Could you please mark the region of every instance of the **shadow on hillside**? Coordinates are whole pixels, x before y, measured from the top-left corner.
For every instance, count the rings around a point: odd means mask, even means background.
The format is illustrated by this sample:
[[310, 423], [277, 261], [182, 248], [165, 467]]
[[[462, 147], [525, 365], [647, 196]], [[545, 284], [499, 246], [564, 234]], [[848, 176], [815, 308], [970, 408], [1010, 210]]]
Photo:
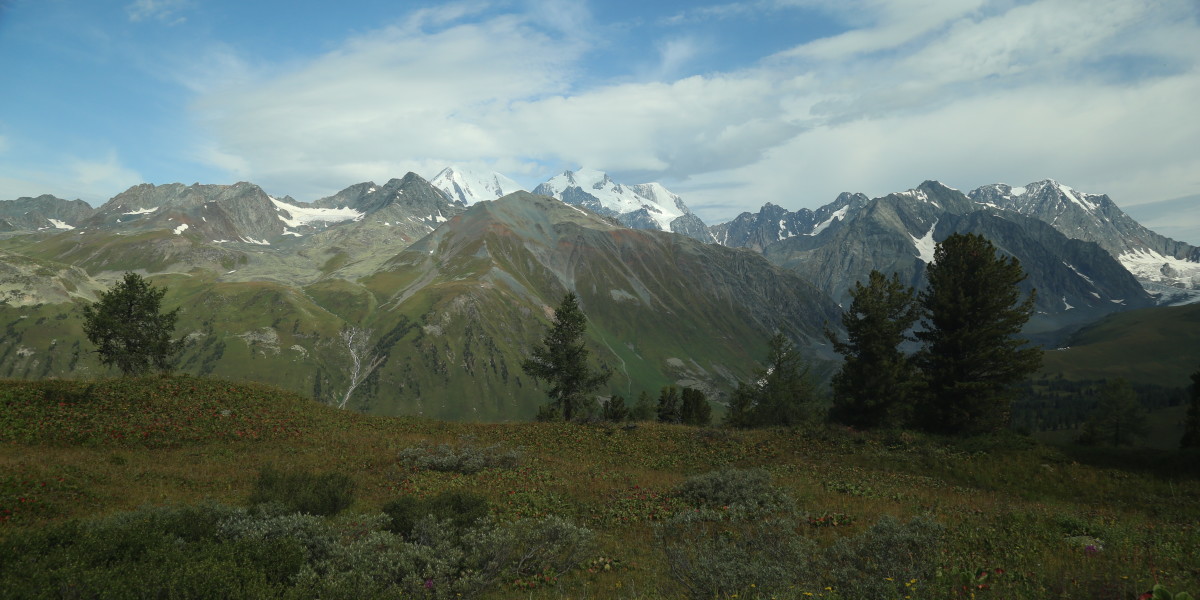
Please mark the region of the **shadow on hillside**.
[[1135, 448], [1089, 447], [1072, 444], [1059, 446], [1060, 451], [1069, 458], [1079, 463], [1099, 468], [1121, 470], [1144, 475], [1150, 475], [1164, 479], [1185, 479], [1196, 480], [1200, 479], [1200, 449], [1193, 449], [1185, 451], [1169, 451], [1144, 448]]

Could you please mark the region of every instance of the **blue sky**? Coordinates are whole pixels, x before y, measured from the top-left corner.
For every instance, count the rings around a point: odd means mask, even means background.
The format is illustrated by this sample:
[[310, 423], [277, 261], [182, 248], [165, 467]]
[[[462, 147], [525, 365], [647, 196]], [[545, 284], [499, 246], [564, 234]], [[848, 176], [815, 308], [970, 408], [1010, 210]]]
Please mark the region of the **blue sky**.
[[384, 181], [412, 170], [429, 178], [447, 164], [497, 170], [530, 187], [569, 167], [604, 169], [623, 182], [659, 181], [678, 193], [706, 222], [717, 222], [770, 202], [792, 209], [828, 204], [841, 190], [881, 195], [935, 179], [964, 190], [990, 183], [1022, 184], [1049, 177], [1086, 192], [1107, 194], [1126, 207], [1200, 194], [1200, 4], [1193, 0], [753, 0], [725, 2], [538, 0], [438, 2], [271, 0], [0, 0], [0, 199], [48, 193], [98, 204], [136, 183], [253, 181], [276, 195], [310, 201], [364, 180]]

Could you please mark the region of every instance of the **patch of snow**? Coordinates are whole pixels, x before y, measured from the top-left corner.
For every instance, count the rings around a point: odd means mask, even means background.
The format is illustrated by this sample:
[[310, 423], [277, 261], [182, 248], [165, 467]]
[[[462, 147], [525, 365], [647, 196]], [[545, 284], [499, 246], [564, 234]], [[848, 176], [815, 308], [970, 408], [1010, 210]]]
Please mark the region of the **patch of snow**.
[[1124, 304], [1125, 300], [1123, 299], [1111, 299], [1110, 302], [1117, 304]]
[[1016, 197], [1021, 196], [1027, 193], [1027, 188], [1023, 187], [1015, 187], [1010, 189], [1010, 195]]
[[1090, 292], [1090, 294], [1094, 296], [1095, 298], [1100, 299], [1100, 295], [1098, 293], [1094, 292]]
[[362, 219], [365, 213], [349, 208], [318, 208], [292, 205], [271, 198], [271, 202], [276, 206], [277, 210], [285, 211], [290, 215], [290, 219], [280, 215], [279, 219], [289, 227], [298, 227], [319, 222], [334, 222], [357, 221]]
[[446, 167], [429, 181], [432, 186], [442, 191], [452, 199], [470, 205], [481, 201], [494, 200], [505, 195], [524, 190], [521, 186], [511, 179], [497, 172], [479, 172], [457, 167]]
[[1090, 211], [1094, 211], [1098, 206], [1087, 200], [1085, 195], [1076, 196], [1075, 191], [1069, 186], [1058, 184], [1058, 188], [1067, 199], [1081, 207]]
[[303, 237], [303, 234], [284, 229], [283, 235], [290, 235], [296, 237]]
[[817, 235], [826, 229], [836, 220], [844, 219], [849, 209], [849, 204], [839, 209], [832, 214], [824, 221], [815, 226], [811, 232], [806, 235], [815, 236]]
[[1192, 288], [1200, 286], [1200, 263], [1166, 256], [1154, 251], [1145, 249], [1127, 251], [1118, 256], [1118, 261], [1139, 280], [1171, 284], [1180, 283]]
[[1089, 284], [1093, 286], [1095, 285], [1093, 281], [1088, 277], [1076, 269], [1073, 265], [1069, 264], [1064, 261], [1063, 264], [1071, 270], [1077, 275], [1084, 280]]
[[923, 237], [919, 238], [910, 235], [918, 254], [918, 258], [928, 265], [934, 262], [936, 244], [933, 237], [937, 223], [936, 219], [928, 231]]
[[179, 235], [189, 228], [189, 226], [187, 223], [183, 223], [172, 230], [177, 235]]
[[74, 227], [62, 221], [55, 219], [49, 219], [49, 221], [55, 228], [64, 230], [68, 230], [75, 229]]
[[270, 245], [269, 241], [261, 240], [257, 240], [253, 238], [242, 238], [242, 242], [258, 245]]
[[367, 191], [366, 193], [372, 193], [376, 191], [378, 189], [375, 187], [370, 187]]
[[671, 192], [659, 183], [649, 183], [626, 186], [613, 181], [607, 174], [600, 171], [588, 169], [581, 169], [577, 171], [567, 171], [551, 179], [539, 186], [541, 192], [562, 200], [565, 191], [570, 188], [576, 188], [594, 198], [602, 206], [619, 214], [625, 214], [644, 209], [662, 231], [671, 231], [670, 223], [688, 213], [681, 197]]
[[1064, 305], [1064, 310], [1070, 310], [1074, 308], [1073, 306], [1068, 303], [1065, 296], [1062, 296], [1062, 301]]
[[138, 209], [130, 212], [122, 213], [125, 215], [137, 215], [153, 213], [159, 209], [159, 207], [153, 207], [151, 208]]

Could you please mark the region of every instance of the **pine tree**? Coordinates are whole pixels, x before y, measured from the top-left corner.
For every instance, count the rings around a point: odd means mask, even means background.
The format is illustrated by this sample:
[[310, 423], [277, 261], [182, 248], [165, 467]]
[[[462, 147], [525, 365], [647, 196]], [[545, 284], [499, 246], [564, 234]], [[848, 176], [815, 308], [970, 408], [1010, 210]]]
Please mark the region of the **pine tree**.
[[681, 402], [677, 386], [667, 386], [662, 388], [659, 396], [656, 413], [658, 422], [676, 424], [681, 422]]
[[84, 331], [89, 341], [96, 345], [102, 364], [117, 367], [125, 376], [142, 374], [153, 368], [168, 372], [180, 347], [179, 343], [171, 339], [179, 312], [178, 308], [167, 313], [160, 312], [162, 299], [166, 292], [166, 288], [155, 288], [136, 273], [126, 272], [122, 281], [100, 294], [97, 302], [83, 307]]
[[933, 262], [927, 268], [928, 288], [919, 296], [923, 311], [922, 327], [915, 336], [925, 344], [915, 358], [928, 388], [915, 419], [917, 427], [940, 433], [967, 434], [995, 430], [1008, 426], [1012, 385], [1039, 369], [1042, 351], [1016, 336], [1034, 312], [1035, 292], [1022, 299], [1019, 284], [1026, 278], [1017, 259], [997, 256], [995, 247], [983, 237], [972, 234], [954, 234], [936, 246]]
[[1200, 367], [1191, 376], [1192, 383], [1191, 388], [1191, 400], [1185, 422], [1185, 427], [1184, 434], [1181, 440], [1181, 448], [1200, 448]]
[[523, 370], [537, 380], [542, 380], [552, 384], [549, 392], [551, 412], [539, 413], [548, 417], [556, 413], [569, 422], [578, 416], [588, 393], [597, 389], [608, 380], [610, 373], [603, 371], [591, 371], [588, 366], [589, 353], [582, 339], [587, 327], [587, 318], [580, 308], [576, 296], [572, 293], [567, 293], [555, 313], [551, 328], [540, 346], [534, 349], [532, 357], [522, 363]]
[[818, 416], [816, 390], [809, 373], [809, 367], [798, 352], [782, 333], [777, 333], [768, 343], [767, 369], [756, 370], [753, 384], [740, 384], [733, 397], [726, 418], [726, 424], [737, 427], [794, 426], [815, 420]]
[[859, 281], [849, 293], [853, 299], [849, 310], [842, 314], [842, 322], [849, 339], [842, 343], [831, 330], [826, 329], [826, 336], [845, 360], [840, 370], [832, 379], [833, 401], [831, 418], [841, 423], [861, 428], [902, 425], [906, 423], [917, 378], [912, 360], [900, 350], [899, 345], [909, 338], [906, 333], [918, 319], [920, 314], [913, 288], [903, 285], [896, 273], [889, 280], [881, 272], [872, 270], [866, 287]]
[[711, 408], [704, 393], [692, 388], [684, 388], [681, 395], [681, 403], [680, 418], [682, 423], [695, 426], [708, 426], [711, 422]]
[[1146, 435], [1146, 414], [1135, 392], [1126, 380], [1118, 379], [1107, 383], [1100, 391], [1098, 404], [1085, 424], [1079, 442], [1087, 444], [1098, 444], [1115, 446], [1130, 445], [1137, 439]]
[[644, 390], [640, 394], [631, 412], [631, 419], [638, 421], [649, 421], [654, 419], [656, 415], [655, 404], [649, 393]]
[[601, 419], [612, 422], [622, 422], [628, 420], [630, 416], [630, 412], [622, 396], [616, 395], [604, 402], [601, 414]]

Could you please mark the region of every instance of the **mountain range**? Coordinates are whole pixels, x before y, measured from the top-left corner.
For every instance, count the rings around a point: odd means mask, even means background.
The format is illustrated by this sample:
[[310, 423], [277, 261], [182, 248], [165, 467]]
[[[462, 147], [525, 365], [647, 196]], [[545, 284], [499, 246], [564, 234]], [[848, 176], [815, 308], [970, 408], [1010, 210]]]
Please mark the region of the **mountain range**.
[[348, 386], [349, 351], [339, 343], [339, 331], [355, 327], [372, 337], [372, 351], [385, 359], [349, 401], [356, 410], [474, 420], [529, 418], [544, 399], [544, 392], [520, 370], [520, 363], [542, 336], [563, 293], [575, 292], [590, 320], [588, 334], [597, 364], [612, 372], [608, 393], [632, 396], [670, 384], [697, 387], [718, 403], [757, 367], [772, 332], [785, 330], [822, 374], [834, 367], [822, 331], [837, 325], [850, 288], [874, 269], [895, 273], [919, 288], [936, 242], [955, 232], [977, 232], [1020, 261], [1039, 300], [1028, 333], [1049, 345], [1109, 313], [1198, 299], [1198, 249], [1155, 234], [1124, 214], [1107, 196], [1084, 194], [1050, 180], [1015, 188], [998, 183], [965, 194], [934, 181], [877, 199], [847, 192], [820, 209], [789, 211], [772, 203], [720, 225], [706, 226], [677, 195], [658, 184], [625, 185], [596, 170], [567, 171], [526, 192], [501, 174], [446, 168], [430, 181], [412, 173], [385, 183], [363, 182], [309, 203], [271, 196], [255, 185], [138, 185], [97, 207], [47, 196], [0, 203], [0, 377], [75, 377], [102, 373], [82, 334], [80, 307], [130, 269], [169, 289], [165, 305], [182, 309], [177, 333], [185, 340], [179, 369], [188, 373], [263, 380], [334, 402]]

